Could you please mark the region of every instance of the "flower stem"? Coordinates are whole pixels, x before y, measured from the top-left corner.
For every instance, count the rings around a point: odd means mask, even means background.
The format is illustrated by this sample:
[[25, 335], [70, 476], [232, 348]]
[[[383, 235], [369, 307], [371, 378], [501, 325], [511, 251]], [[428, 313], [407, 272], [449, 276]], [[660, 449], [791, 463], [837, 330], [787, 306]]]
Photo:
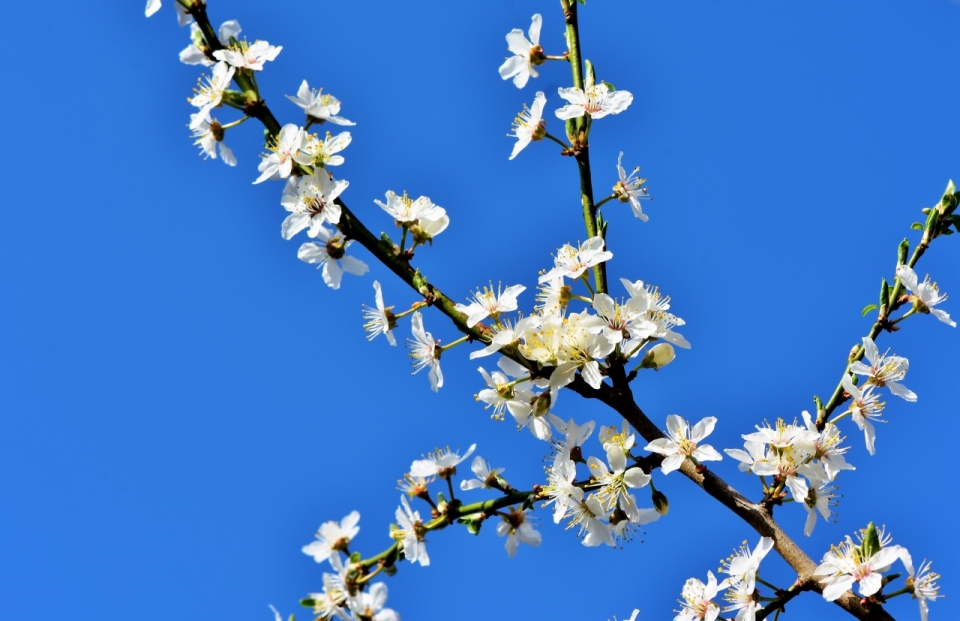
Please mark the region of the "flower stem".
[[463, 343], [470, 339], [471, 337], [470, 335], [466, 335], [446, 345], [442, 345], [439, 347], [440, 351], [446, 351], [446, 350]]
[[595, 210], [599, 211], [600, 208], [607, 202], [615, 198], [617, 198], [617, 194], [611, 194], [598, 202], [595, 206]]
[[238, 120], [225, 125], [221, 125], [221, 129], [226, 130], [238, 126], [247, 120], [251, 118], [250, 116], [245, 116]]
[[558, 144], [566, 150], [570, 150], [572, 147], [565, 142], [545, 131], [544, 137], [548, 138]]

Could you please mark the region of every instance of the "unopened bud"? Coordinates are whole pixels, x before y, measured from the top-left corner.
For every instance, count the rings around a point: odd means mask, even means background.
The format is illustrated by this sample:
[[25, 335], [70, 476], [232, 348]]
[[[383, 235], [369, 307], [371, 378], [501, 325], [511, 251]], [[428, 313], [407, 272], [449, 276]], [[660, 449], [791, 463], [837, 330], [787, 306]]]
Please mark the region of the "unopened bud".
[[641, 364], [641, 368], [650, 368], [658, 370], [672, 362], [675, 358], [675, 351], [672, 345], [665, 343], [659, 343], [650, 349], [645, 355]]
[[662, 492], [655, 490], [652, 494], [652, 500], [656, 511], [661, 515], [666, 515], [669, 510], [669, 502], [666, 496]]

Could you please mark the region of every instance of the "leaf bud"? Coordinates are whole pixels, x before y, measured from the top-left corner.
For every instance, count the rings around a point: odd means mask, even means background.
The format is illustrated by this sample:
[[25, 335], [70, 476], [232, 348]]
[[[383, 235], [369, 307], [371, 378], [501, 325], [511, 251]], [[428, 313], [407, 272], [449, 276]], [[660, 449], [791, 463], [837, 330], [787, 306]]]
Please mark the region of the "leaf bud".
[[661, 515], [666, 515], [669, 510], [669, 502], [666, 496], [661, 492], [655, 489], [652, 494], [652, 500], [656, 511]]

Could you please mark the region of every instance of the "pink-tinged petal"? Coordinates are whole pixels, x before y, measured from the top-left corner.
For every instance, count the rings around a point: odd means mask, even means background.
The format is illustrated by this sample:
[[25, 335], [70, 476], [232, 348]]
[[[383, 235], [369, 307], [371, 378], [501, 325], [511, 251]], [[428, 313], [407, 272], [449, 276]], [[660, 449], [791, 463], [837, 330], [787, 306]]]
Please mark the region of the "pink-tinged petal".
[[859, 593], [864, 597], [868, 597], [878, 592], [882, 585], [882, 576], [878, 573], [871, 573], [859, 580]]
[[673, 471], [679, 469], [685, 459], [684, 455], [673, 454], [665, 458], [661, 464], [661, 468], [664, 474], [668, 474]]
[[830, 580], [824, 587], [822, 592], [823, 596], [826, 601], [834, 601], [851, 588], [854, 582], [854, 578], [849, 575], [842, 575]]

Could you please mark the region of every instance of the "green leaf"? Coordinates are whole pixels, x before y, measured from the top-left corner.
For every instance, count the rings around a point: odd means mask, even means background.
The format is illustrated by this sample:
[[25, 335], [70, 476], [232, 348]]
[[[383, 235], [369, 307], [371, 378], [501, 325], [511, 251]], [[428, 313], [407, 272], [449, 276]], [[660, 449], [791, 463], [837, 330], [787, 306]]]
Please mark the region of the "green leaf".
[[604, 80], [600, 82], [604, 84], [612, 91], [616, 91], [616, 86], [611, 83]]
[[586, 0], [578, 0], [579, 3], [585, 5], [586, 5]]
[[919, 222], [914, 222], [911, 226], [910, 228], [916, 230], [923, 230], [924, 228], [923, 224]]
[[868, 559], [881, 550], [878, 532], [873, 522], [870, 522], [863, 534], [863, 542], [862, 546], [865, 559]]
[[469, 532], [474, 535], [478, 535], [480, 531], [483, 522], [483, 518], [478, 514], [474, 514], [472, 515], [458, 518], [458, 523], [465, 525], [468, 531]]
[[879, 304], [882, 308], [882, 306], [890, 304], [889, 295], [889, 285], [886, 279], [882, 277], [881, 290], [879, 300]]
[[865, 316], [870, 312], [879, 308], [877, 304], [871, 304], [867, 306], [862, 310], [862, 316]]
[[908, 240], [904, 239], [900, 244], [898, 248], [898, 265], [905, 264], [907, 261], [907, 256], [909, 252], [909, 244]]
[[524, 501], [522, 505], [522, 509], [527, 510], [532, 510], [534, 507], [535, 495], [531, 493]]
[[304, 607], [310, 608], [314, 608], [315, 604], [315, 600], [311, 598], [300, 599], [300, 605]]
[[362, 560], [362, 556], [360, 552], [354, 552], [349, 556], [350, 563], [357, 563], [361, 561]]

